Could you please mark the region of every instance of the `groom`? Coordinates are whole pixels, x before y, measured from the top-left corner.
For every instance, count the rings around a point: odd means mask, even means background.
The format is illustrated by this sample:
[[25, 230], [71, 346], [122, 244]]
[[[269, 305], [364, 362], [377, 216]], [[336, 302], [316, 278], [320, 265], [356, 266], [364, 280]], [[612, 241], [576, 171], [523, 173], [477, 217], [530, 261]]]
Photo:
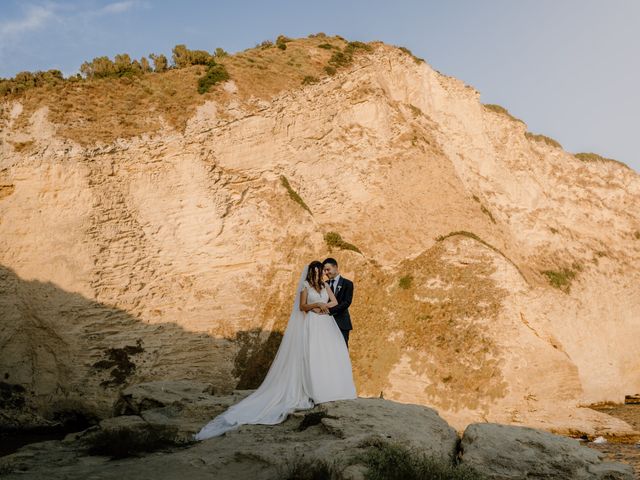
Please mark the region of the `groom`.
[[351, 322], [350, 316], [348, 308], [352, 302], [354, 286], [352, 281], [340, 275], [337, 261], [333, 258], [328, 258], [323, 261], [324, 273], [329, 279], [329, 285], [332, 289], [338, 302], [336, 306], [329, 308], [329, 312], [334, 318], [344, 338], [348, 349], [349, 331], [353, 328]]

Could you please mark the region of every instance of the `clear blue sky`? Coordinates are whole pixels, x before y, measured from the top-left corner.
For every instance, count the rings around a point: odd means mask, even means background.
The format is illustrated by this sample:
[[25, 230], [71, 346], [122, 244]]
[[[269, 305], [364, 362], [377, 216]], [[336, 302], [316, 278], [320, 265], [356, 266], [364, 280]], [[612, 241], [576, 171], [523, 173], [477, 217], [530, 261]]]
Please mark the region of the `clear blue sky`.
[[212, 50], [217, 46], [234, 53], [281, 34], [296, 37], [318, 32], [341, 35], [351, 40], [378, 40], [407, 47], [439, 71], [456, 77], [480, 90], [483, 103], [500, 103], [528, 124], [531, 131], [552, 136], [570, 152], [591, 151], [623, 161], [640, 172], [640, 157], [637, 144], [640, 109], [640, 0], [541, 0], [341, 1], [196, 1], [182, 0], [76, 1], [1, 0], [0, 5], [0, 77], [10, 77], [20, 71], [59, 68], [65, 75], [74, 74], [85, 59], [125, 52], [137, 58], [152, 52], [170, 54], [173, 45], [184, 42], [190, 48]]

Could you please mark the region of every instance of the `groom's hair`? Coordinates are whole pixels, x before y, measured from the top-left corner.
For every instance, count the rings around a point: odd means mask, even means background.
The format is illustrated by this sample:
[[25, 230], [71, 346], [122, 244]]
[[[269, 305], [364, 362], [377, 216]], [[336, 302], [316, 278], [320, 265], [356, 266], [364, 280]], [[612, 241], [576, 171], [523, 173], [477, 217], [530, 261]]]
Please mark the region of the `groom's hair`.
[[330, 264], [331, 264], [337, 267], [338, 265], [337, 261], [333, 258], [329, 257], [330, 258], [326, 258], [323, 262], [323, 265]]

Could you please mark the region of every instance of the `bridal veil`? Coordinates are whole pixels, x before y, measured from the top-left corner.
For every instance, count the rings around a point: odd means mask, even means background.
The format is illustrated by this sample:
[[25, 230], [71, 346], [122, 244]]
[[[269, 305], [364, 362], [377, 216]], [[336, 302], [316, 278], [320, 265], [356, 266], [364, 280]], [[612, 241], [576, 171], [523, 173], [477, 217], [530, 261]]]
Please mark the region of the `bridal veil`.
[[285, 420], [289, 413], [295, 410], [313, 408], [314, 402], [308, 395], [307, 380], [305, 372], [307, 359], [304, 351], [307, 343], [304, 321], [304, 313], [300, 309], [300, 293], [303, 288], [309, 266], [305, 266], [298, 281], [294, 295], [294, 302], [282, 340], [275, 357], [261, 385], [251, 394], [232, 406], [209, 422], [194, 436], [194, 440], [202, 440], [220, 435], [243, 424], [276, 424]]

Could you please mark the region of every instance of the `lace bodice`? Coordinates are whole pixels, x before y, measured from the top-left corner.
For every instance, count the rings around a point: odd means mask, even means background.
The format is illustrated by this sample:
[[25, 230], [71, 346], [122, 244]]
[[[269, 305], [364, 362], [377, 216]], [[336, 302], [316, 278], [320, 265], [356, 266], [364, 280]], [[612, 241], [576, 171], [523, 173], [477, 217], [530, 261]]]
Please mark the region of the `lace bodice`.
[[328, 293], [324, 287], [322, 288], [321, 292], [316, 291], [305, 279], [304, 285], [307, 289], [307, 303], [326, 303], [329, 301], [329, 297]]

